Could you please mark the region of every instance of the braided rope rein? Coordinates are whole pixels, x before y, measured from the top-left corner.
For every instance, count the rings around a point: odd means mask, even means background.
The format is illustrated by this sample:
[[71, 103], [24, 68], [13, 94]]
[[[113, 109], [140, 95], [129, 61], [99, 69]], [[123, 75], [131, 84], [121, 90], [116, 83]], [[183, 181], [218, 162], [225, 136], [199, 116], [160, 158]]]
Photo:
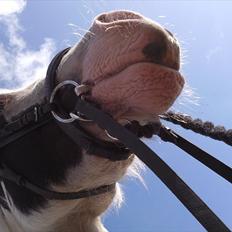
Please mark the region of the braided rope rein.
[[168, 112], [161, 115], [160, 116], [161, 119], [168, 121], [181, 126], [186, 129], [192, 130], [193, 131], [199, 134], [210, 137], [210, 138], [221, 141], [231, 146], [232, 146], [232, 129], [230, 129], [226, 130], [224, 126], [214, 126], [213, 122], [207, 121], [203, 122], [202, 120], [198, 118], [196, 119], [192, 119], [192, 117], [188, 115], [180, 113], [176, 113], [171, 111], [168, 111]]

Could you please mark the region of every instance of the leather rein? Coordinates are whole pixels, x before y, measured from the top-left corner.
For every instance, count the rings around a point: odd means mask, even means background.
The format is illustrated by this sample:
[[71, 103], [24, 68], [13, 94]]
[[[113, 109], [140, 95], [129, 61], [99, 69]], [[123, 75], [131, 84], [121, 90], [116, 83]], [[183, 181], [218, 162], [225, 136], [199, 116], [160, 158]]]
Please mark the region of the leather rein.
[[[88, 154], [99, 155], [112, 161], [126, 160], [132, 152], [143, 161], [160, 179], [172, 192], [202, 225], [208, 231], [231, 231], [188, 185], [151, 149], [146, 145], [134, 134], [118, 123], [109, 115], [105, 113], [91, 103], [84, 100], [81, 96], [77, 96], [74, 90], [79, 84], [73, 81], [65, 81], [56, 86], [56, 74], [57, 68], [63, 56], [68, 52], [70, 48], [66, 48], [55, 56], [48, 67], [45, 83], [47, 99], [41, 104], [36, 104], [27, 109], [10, 122], [7, 122], [0, 110], [0, 150], [20, 138], [53, 120], [57, 123], [64, 133], [76, 144], [84, 149]], [[0, 170], [0, 179], [10, 181], [28, 189], [48, 199], [66, 200], [83, 198], [93, 196], [111, 191], [115, 188], [115, 183], [92, 189], [83, 190], [78, 192], [57, 192], [49, 190], [30, 182], [27, 178], [21, 175], [5, 165], [1, 163]], [[184, 150], [190, 155], [205, 165], [231, 183], [232, 183], [232, 169], [209, 154], [183, 138], [178, 134], [162, 125], [160, 127], [156, 134], [164, 141], [172, 143]], [[93, 137], [81, 128], [77, 122], [79, 120], [90, 120], [97, 124], [100, 128], [106, 130], [109, 135], [121, 142], [104, 142]], [[58, 91], [63, 90], [68, 87], [72, 87], [72, 99], [73, 103], [68, 112], [65, 118], [60, 116], [60, 107], [57, 106], [56, 97]], [[0, 202], [6, 208], [8, 208], [5, 202]]]

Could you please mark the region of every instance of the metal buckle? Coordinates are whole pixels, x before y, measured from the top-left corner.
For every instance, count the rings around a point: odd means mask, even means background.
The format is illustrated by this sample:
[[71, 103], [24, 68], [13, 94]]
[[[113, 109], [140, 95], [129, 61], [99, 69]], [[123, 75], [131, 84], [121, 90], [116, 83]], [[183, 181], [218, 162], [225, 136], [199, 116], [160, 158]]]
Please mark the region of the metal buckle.
[[38, 122], [39, 117], [38, 112], [38, 106], [35, 106], [34, 109], [34, 114], [35, 118], [34, 121], [37, 122]]
[[[56, 120], [62, 123], [70, 123], [76, 120], [88, 122], [93, 121], [83, 118], [82, 117], [77, 115], [73, 113], [69, 113], [70, 117], [71, 118], [63, 118], [58, 115], [57, 114], [56, 112], [52, 111], [51, 112], [52, 114]], [[54, 89], [51, 95], [49, 102], [52, 103], [53, 103], [55, 96], [58, 90], [62, 87], [66, 85], [72, 85], [76, 88], [80, 86], [78, 83], [72, 80], [65, 80], [57, 85]], [[75, 89], [74, 91], [76, 92]]]

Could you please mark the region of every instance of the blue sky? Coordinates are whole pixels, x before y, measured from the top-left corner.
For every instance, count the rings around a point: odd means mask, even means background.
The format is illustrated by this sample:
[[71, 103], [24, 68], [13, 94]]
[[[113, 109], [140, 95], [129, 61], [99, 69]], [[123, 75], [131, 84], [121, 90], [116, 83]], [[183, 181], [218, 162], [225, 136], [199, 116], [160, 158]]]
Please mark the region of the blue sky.
[[[16, 6], [6, 9], [1, 0], [0, 5], [0, 88], [13, 88], [39, 77], [43, 77], [48, 63], [52, 56], [58, 51], [77, 42], [81, 38], [78, 34], [83, 35], [90, 25], [94, 16], [104, 11], [120, 9], [134, 10], [162, 24], [175, 34], [181, 43], [183, 51], [183, 63], [182, 70], [190, 87], [194, 93], [189, 98], [186, 93], [175, 105], [175, 109], [200, 118], [213, 121], [217, 124], [222, 124], [227, 128], [232, 128], [232, 73], [231, 64], [232, 48], [231, 44], [232, 38], [232, 1], [111, 1], [107, 0], [91, 1], [41, 1], [35, 0], [26, 2], [20, 0]], [[121, 209], [117, 212], [111, 211], [106, 214], [104, 221], [108, 229], [112, 232], [143, 232], [166, 231], [170, 232], [205, 231], [202, 227], [160, 181], [157, 177], [148, 170], [143, 174], [148, 189], [144, 188], [138, 181], [126, 179], [122, 182], [126, 200]], [[232, 190], [231, 185], [202, 165], [178, 149], [155, 138], [148, 143], [202, 198], [232, 230]], [[232, 166], [232, 148], [222, 143], [214, 141], [172, 125], [166, 124], [222, 161]]]

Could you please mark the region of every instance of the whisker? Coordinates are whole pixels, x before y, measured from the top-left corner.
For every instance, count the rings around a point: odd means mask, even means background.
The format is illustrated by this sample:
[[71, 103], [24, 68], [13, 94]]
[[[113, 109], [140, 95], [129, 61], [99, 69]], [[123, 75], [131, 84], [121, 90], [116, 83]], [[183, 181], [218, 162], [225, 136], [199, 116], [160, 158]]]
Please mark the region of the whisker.
[[73, 35], [80, 37], [80, 39], [84, 39], [87, 40], [87, 39], [84, 34], [83, 36], [82, 34], [77, 32], [73, 32]]

